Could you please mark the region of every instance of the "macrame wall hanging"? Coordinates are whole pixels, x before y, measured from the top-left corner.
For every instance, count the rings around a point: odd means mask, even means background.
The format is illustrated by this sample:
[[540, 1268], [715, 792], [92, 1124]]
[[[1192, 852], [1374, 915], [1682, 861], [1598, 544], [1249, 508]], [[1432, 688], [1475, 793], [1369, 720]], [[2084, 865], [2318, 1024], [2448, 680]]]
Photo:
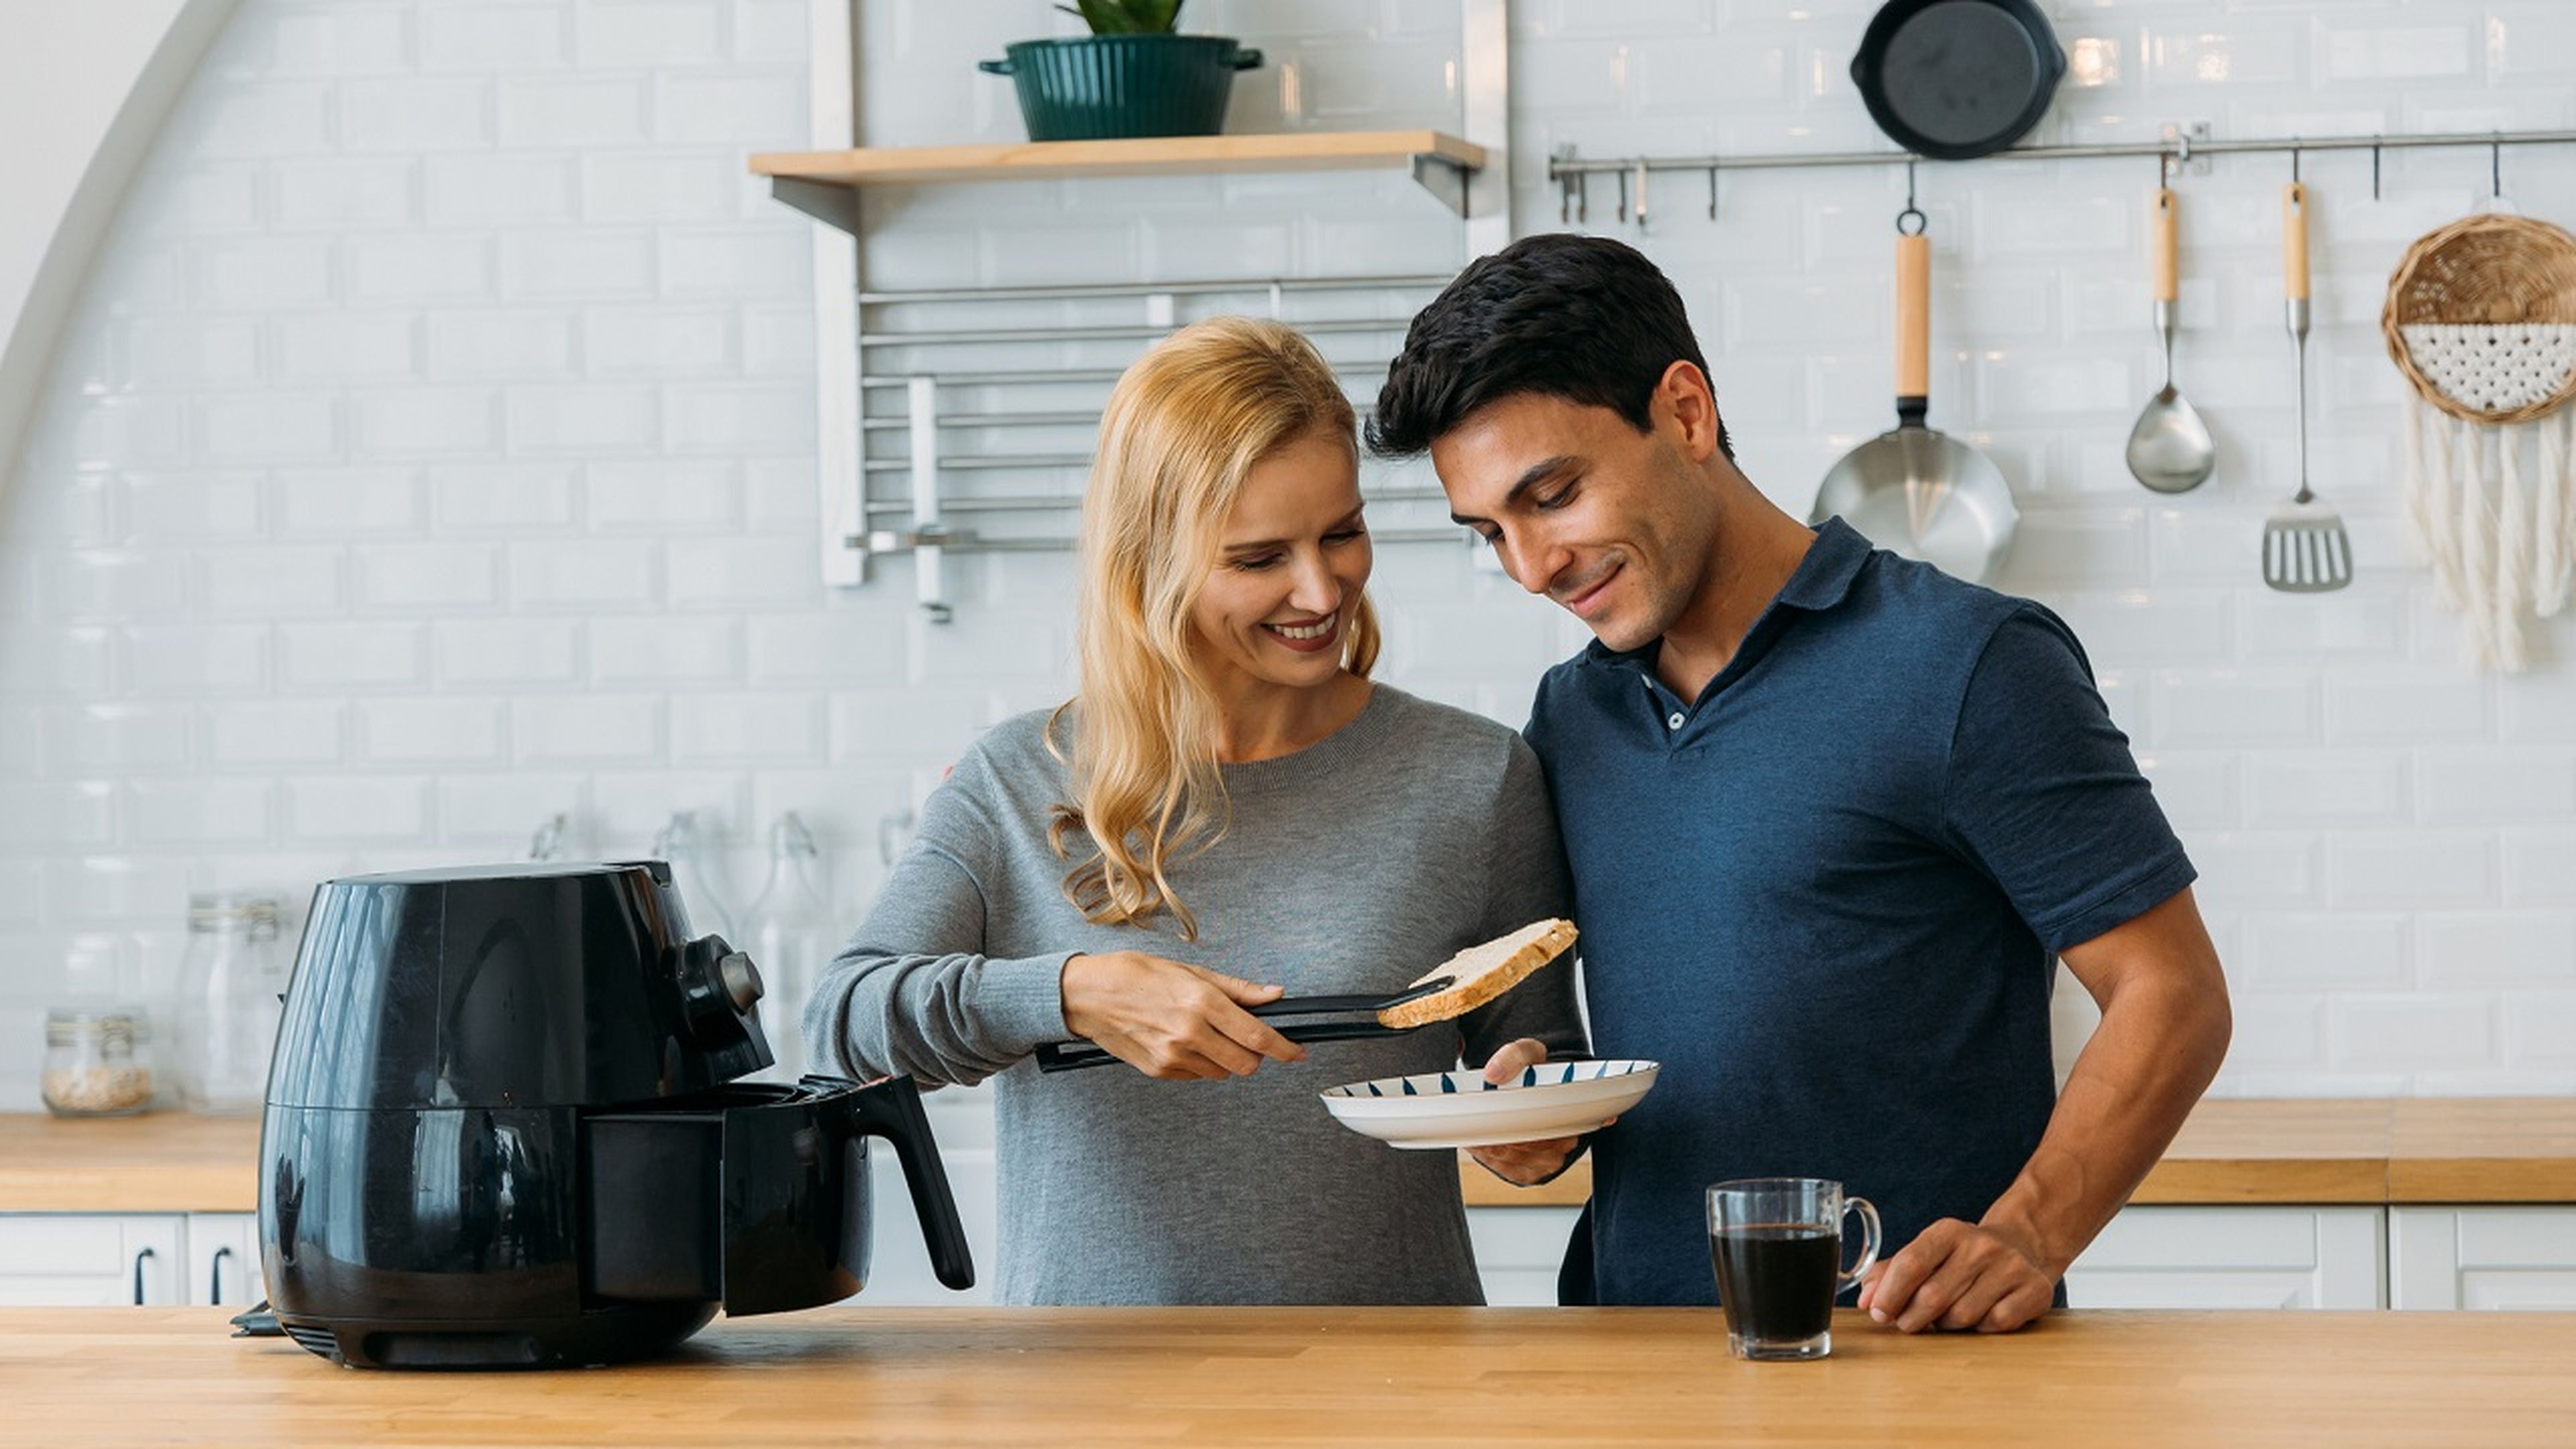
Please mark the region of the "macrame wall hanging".
[[2566, 609], [2576, 555], [2576, 411], [2576, 244], [2576, 237], [2546, 222], [2498, 212], [2465, 218], [2427, 234], [2409, 247], [2391, 277], [2381, 323], [2388, 350], [2416, 393], [2403, 410], [2405, 485], [2410, 521], [2435, 573], [2440, 602], [2465, 616], [2465, 650], [2472, 665], [2514, 673], [2527, 666], [2526, 620]]

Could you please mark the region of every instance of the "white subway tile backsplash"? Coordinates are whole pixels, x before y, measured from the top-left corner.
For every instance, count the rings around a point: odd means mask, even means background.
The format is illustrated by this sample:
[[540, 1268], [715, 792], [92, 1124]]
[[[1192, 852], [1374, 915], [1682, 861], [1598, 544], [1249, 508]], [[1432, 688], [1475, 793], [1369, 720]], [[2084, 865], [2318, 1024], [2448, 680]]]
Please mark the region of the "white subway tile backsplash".
[[2509, 829], [2503, 833], [2504, 902], [2510, 906], [2543, 905], [2576, 905], [2576, 829]]
[[[584, 316], [583, 350], [589, 372], [596, 376], [639, 375], [700, 376], [729, 371], [735, 353], [731, 342], [734, 312], [725, 308], [650, 306], [593, 309]], [[806, 338], [810, 353], [812, 326], [810, 315], [798, 315], [795, 328]]]
[[635, 764], [661, 758], [664, 702], [659, 696], [595, 693], [557, 697], [529, 697], [514, 701], [510, 732], [517, 762], [550, 765], [578, 763]]
[[379, 544], [360, 549], [354, 556], [358, 602], [367, 610], [430, 610], [464, 612], [493, 607], [500, 602], [500, 549], [492, 544]]
[[[419, 18], [420, 52], [424, 68], [435, 71], [509, 72], [563, 65], [568, 59], [570, 40], [570, 10], [566, 5], [521, 3], [476, 5], [457, 0], [444, 0], [423, 10]], [[524, 141], [563, 141], [583, 138], [514, 135], [506, 124], [509, 81], [502, 81], [504, 125], [500, 134], [505, 143]]]
[[465, 387], [439, 388], [412, 386], [365, 394], [355, 401], [355, 434], [362, 456], [489, 455], [500, 436], [500, 400], [491, 389]]
[[336, 700], [243, 699], [204, 712], [203, 727], [209, 763], [224, 768], [337, 764], [345, 753], [346, 707]]
[[480, 299], [491, 293], [496, 273], [493, 239], [477, 234], [352, 237], [343, 246], [349, 297], [355, 302], [409, 304]]
[[2252, 824], [2267, 828], [2319, 825], [2398, 825], [2409, 819], [2408, 773], [2403, 753], [2391, 750], [2369, 752], [2312, 750], [2293, 753], [2265, 752], [2248, 756]]
[[[212, 625], [127, 625], [119, 630], [125, 682], [136, 693], [148, 695], [188, 695], [216, 694], [255, 689], [266, 682], [270, 629], [264, 624]], [[89, 688], [105, 689], [104, 679]]]
[[598, 146], [642, 142], [646, 137], [646, 81], [640, 77], [531, 76], [502, 78], [497, 94], [499, 136], [504, 146]]
[[433, 786], [434, 809], [443, 843], [506, 846], [513, 855], [523, 854], [539, 827], [555, 814], [567, 816], [567, 855], [574, 859], [604, 854], [604, 848], [591, 843], [586, 818], [587, 776], [579, 773], [546, 773], [512, 770], [474, 773], [441, 771]]
[[0, 783], [0, 850], [51, 850], [66, 847], [106, 846], [114, 840], [116, 823], [112, 785], [101, 780]]
[[2509, 1040], [2509, 1060], [2516, 1066], [2576, 1067], [2576, 990], [2511, 992], [2505, 995], [2503, 1005]]
[[220, 464], [315, 460], [335, 455], [340, 449], [339, 400], [328, 392], [278, 392], [207, 396], [194, 408], [194, 426], [200, 452], [207, 461]]
[[575, 520], [572, 465], [566, 464], [490, 464], [440, 465], [427, 470], [435, 528], [442, 532], [517, 536], [566, 530]]
[[[98, 704], [53, 709], [44, 718], [45, 745], [40, 756], [31, 737], [16, 743], [25, 750], [22, 760], [31, 774], [39, 762], [56, 777], [120, 772], [184, 769], [190, 762], [190, 729], [188, 708], [176, 703]], [[29, 709], [26, 717], [34, 721], [37, 712]]]
[[2487, 993], [2411, 994], [2347, 994], [2333, 1001], [2328, 1011], [2339, 1063], [2360, 1068], [2409, 1071], [2478, 1066], [2496, 1060], [2499, 1039], [2498, 1002]]
[[408, 154], [445, 150], [476, 150], [490, 147], [492, 136], [492, 83], [477, 77], [404, 77], [379, 79], [341, 88], [339, 99], [339, 134], [341, 146], [350, 152]]
[[359, 758], [371, 763], [451, 767], [500, 764], [506, 761], [505, 727], [509, 705], [504, 698], [462, 696], [367, 699], [350, 706], [356, 722]]
[[569, 157], [462, 153], [431, 155], [424, 163], [424, 218], [434, 227], [520, 226], [532, 223], [569, 222], [577, 216], [577, 163]]
[[124, 793], [131, 839], [142, 845], [205, 848], [251, 846], [270, 842], [274, 823], [275, 782], [265, 778], [197, 777], [135, 777], [126, 782]]
[[575, 10], [575, 57], [583, 66], [600, 68], [701, 66], [722, 60], [726, 54], [727, 7], [714, 0], [596, 0]]
[[[347, 468], [322, 470], [286, 470], [277, 475], [276, 491], [280, 531], [286, 535], [335, 538], [416, 535], [422, 523], [422, 481], [414, 470], [398, 468]], [[307, 550], [280, 561], [291, 565], [299, 559], [337, 558], [338, 551]]]
[[2496, 987], [2576, 987], [2576, 910], [2487, 913], [2427, 913], [2417, 919], [2421, 985], [2433, 989]]
[[305, 385], [403, 380], [417, 375], [420, 316], [415, 312], [376, 313], [336, 311], [309, 315], [288, 315], [271, 324], [279, 376], [290, 383]]
[[2418, 909], [2495, 903], [2498, 897], [2497, 847], [2491, 833], [2467, 830], [2418, 828], [2404, 831], [2356, 829], [2339, 832], [2326, 843], [2333, 903], [2347, 909]]
[[2417, 754], [2418, 818], [2436, 824], [2562, 823], [2576, 819], [2576, 745], [2552, 750], [2456, 749], [2426, 750]]
[[488, 620], [441, 620], [431, 627], [437, 681], [443, 686], [471, 689], [572, 687], [581, 681], [581, 623], [572, 619], [500, 618]]
[[429, 834], [429, 781], [426, 777], [329, 775], [293, 778], [282, 781], [286, 832], [296, 842], [411, 842]]
[[417, 162], [381, 155], [355, 161], [314, 161], [279, 173], [273, 178], [275, 216], [279, 230], [345, 233], [383, 232], [410, 228], [419, 222], [421, 211], [421, 182]]
[[508, 443], [513, 452], [561, 453], [612, 452], [639, 453], [648, 450], [654, 441], [658, 408], [655, 390], [643, 387], [587, 384], [512, 388], [505, 399]]
[[278, 628], [283, 683], [294, 688], [368, 687], [414, 685], [427, 681], [427, 628], [423, 624], [402, 622], [286, 623]]
[[135, 473], [123, 475], [123, 511], [127, 533], [138, 542], [216, 542], [258, 537], [263, 527], [260, 472]]
[[565, 231], [513, 232], [502, 239], [500, 272], [504, 293], [514, 299], [583, 298], [621, 298], [654, 285], [656, 245], [653, 233], [642, 231], [579, 230]]
[[517, 607], [531, 609], [640, 609], [657, 602], [657, 565], [660, 545], [651, 541], [589, 541], [549, 546], [517, 545], [510, 549], [509, 576], [510, 597]]
[[642, 224], [722, 221], [736, 213], [735, 196], [740, 177], [739, 158], [730, 154], [646, 151], [629, 153], [592, 153], [583, 158], [581, 176], [581, 213], [584, 221], [609, 224]]
[[722, 694], [694, 694], [673, 699], [671, 710], [672, 751], [675, 763], [698, 766], [728, 763], [802, 764], [821, 760], [825, 751], [826, 733], [822, 695], [813, 693], [779, 694]]
[[345, 606], [346, 551], [338, 545], [239, 548], [203, 554], [197, 596], [208, 614], [221, 617], [266, 618], [334, 614]]
[[599, 618], [590, 622], [588, 630], [591, 678], [597, 683], [611, 686], [713, 684], [737, 680], [742, 673], [742, 621], [731, 617], [642, 616], [630, 618]]
[[[996, 718], [1070, 690], [1070, 555], [952, 559], [953, 625], [918, 618], [908, 562], [881, 559], [855, 591], [818, 584], [813, 223], [770, 200], [741, 157], [807, 143], [809, 0], [443, 0], [431, 5], [248, 1], [161, 140], [69, 324], [23, 471], [0, 488], [0, 775], [44, 826], [0, 845], [54, 864], [0, 875], [0, 925], [35, 963], [0, 995], [176, 972], [165, 898], [200, 880], [304, 881], [361, 867], [518, 856], [545, 815], [566, 813], [581, 855], [640, 852], [673, 808], [700, 809], [735, 850], [735, 907], [759, 884], [759, 828], [790, 807], [835, 837], [853, 913], [877, 878], [873, 831]], [[2440, 153], [2391, 153], [2382, 200], [2351, 180], [2366, 158], [2319, 156], [2310, 468], [2352, 526], [2362, 577], [2346, 594], [2295, 600], [2260, 588], [2253, 543], [2297, 466], [2277, 301], [2277, 177], [2233, 161], [2187, 178], [2181, 379], [2218, 432], [2219, 475], [2188, 498], [2139, 493], [2120, 445], [2159, 368], [2144, 304], [2144, 177], [2080, 162], [1926, 169], [1918, 180], [1936, 246], [1934, 421], [1994, 457], [2023, 502], [2023, 535], [2000, 582], [2067, 617], [2203, 877], [2199, 891], [2241, 989], [2225, 1092], [2576, 1090], [2576, 942], [2576, 630], [2543, 627], [2532, 674], [2500, 681], [2459, 664], [2459, 627], [2405, 556], [2392, 424], [2401, 390], [2375, 332], [2390, 258], [2417, 234], [2486, 203], [2482, 165]], [[2422, 0], [2343, 7], [2124, 0], [2053, 16], [2084, 62], [2035, 140], [2136, 140], [2160, 95], [2226, 134], [2563, 126], [2573, 21], [2537, 0]], [[1887, 426], [1887, 230], [1906, 179], [1897, 170], [1730, 173], [1711, 224], [1702, 177], [1658, 174], [1650, 232], [1616, 218], [1613, 178], [1594, 179], [1585, 229], [1637, 242], [1672, 273], [1703, 333], [1749, 475], [1793, 513], [1845, 448]], [[1446, 270], [1463, 257], [1457, 224], [1397, 173], [919, 187], [870, 195], [862, 273], [869, 287]], [[1545, 155], [1883, 146], [1844, 73], [1865, 3], [1514, 3], [1514, 213], [1528, 230], [1558, 225]], [[1216, 1], [1204, 17], [1273, 55], [1238, 85], [1234, 128], [1454, 126], [1455, 0]], [[1441, 550], [1387, 547], [1378, 558], [1393, 682], [1517, 721], [1537, 668], [1583, 643], [1581, 629]], [[1019, 139], [1008, 83], [970, 70], [1009, 39], [1077, 24], [891, 1], [859, 7], [863, 144]], [[2506, 155], [2507, 188], [2531, 215], [2576, 207], [2571, 160], [2534, 147]], [[1394, 335], [1326, 339], [1362, 394]], [[1123, 362], [1124, 341], [1061, 356]]]

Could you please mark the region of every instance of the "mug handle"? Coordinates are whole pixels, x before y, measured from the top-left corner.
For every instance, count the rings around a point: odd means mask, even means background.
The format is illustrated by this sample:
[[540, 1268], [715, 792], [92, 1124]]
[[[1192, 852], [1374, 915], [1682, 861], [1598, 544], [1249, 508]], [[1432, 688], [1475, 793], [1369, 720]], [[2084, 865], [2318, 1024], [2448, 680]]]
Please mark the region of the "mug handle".
[[1881, 1222], [1875, 1206], [1866, 1198], [1851, 1195], [1845, 1199], [1844, 1212], [1847, 1216], [1857, 1211], [1863, 1224], [1863, 1248], [1858, 1260], [1850, 1269], [1839, 1273], [1836, 1291], [1856, 1285], [1876, 1262], [1881, 1245]]

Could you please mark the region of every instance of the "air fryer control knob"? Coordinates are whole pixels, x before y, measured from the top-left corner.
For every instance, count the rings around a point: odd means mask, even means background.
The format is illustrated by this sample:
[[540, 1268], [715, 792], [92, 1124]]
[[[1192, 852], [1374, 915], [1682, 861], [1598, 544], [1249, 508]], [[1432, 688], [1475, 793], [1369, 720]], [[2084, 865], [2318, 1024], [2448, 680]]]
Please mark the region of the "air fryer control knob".
[[765, 986], [756, 966], [749, 956], [740, 952], [729, 952], [717, 962], [718, 980], [737, 1011], [749, 1012], [765, 993]]

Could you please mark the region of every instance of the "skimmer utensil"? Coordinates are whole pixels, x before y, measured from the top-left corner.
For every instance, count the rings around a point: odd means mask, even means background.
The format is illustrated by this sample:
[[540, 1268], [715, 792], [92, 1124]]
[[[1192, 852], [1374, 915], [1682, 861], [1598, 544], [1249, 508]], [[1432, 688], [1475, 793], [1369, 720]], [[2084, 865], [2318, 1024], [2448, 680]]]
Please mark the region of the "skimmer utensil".
[[2267, 522], [2263, 540], [2263, 580], [2274, 590], [2297, 593], [2327, 592], [2348, 586], [2353, 578], [2350, 546], [2342, 520], [2334, 510], [2318, 502], [2308, 480], [2304, 357], [2310, 315], [2306, 196], [2303, 185], [2294, 181], [2284, 191], [2285, 317], [2295, 347], [2299, 488], [2291, 500], [2276, 509]]

